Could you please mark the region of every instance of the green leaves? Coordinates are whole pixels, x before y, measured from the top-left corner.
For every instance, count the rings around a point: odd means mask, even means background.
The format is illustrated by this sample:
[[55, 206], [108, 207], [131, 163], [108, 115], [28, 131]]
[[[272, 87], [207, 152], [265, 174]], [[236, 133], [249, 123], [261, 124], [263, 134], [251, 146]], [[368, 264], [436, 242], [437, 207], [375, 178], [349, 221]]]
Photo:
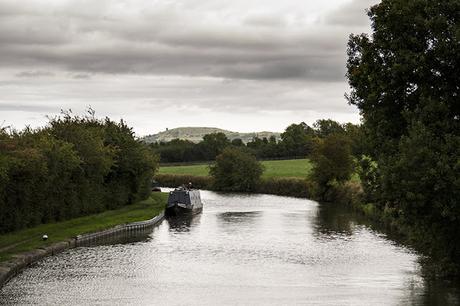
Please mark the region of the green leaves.
[[93, 115], [80, 117], [66, 113], [62, 116], [51, 119], [46, 128], [34, 130], [28, 129], [18, 132], [7, 133], [2, 130], [0, 134], [0, 232], [5, 232], [42, 223], [62, 220], [115, 208], [144, 198], [150, 193], [150, 182], [158, 165], [158, 157], [145, 145], [136, 140], [131, 129], [123, 121], [116, 123], [108, 119], [98, 120]]
[[217, 156], [215, 164], [210, 167], [210, 173], [214, 180], [214, 187], [216, 190], [229, 191], [251, 191], [255, 190], [263, 172], [263, 166], [251, 155], [234, 148], [226, 148], [221, 154]]
[[459, 189], [460, 172], [457, 167], [460, 150], [460, 105], [459, 101], [460, 83], [460, 5], [459, 0], [432, 1], [428, 0], [384, 0], [370, 9], [369, 14], [372, 21], [373, 35], [369, 38], [364, 35], [351, 36], [348, 45], [347, 77], [352, 90], [347, 100], [358, 107], [362, 115], [368, 143], [367, 155], [376, 162], [376, 170], [363, 167], [362, 180], [368, 199], [375, 200], [379, 208], [400, 212], [397, 221], [412, 229], [411, 236], [430, 254], [436, 254], [440, 262], [450, 262], [457, 266], [457, 273], [460, 273], [460, 242], [458, 236], [460, 229], [460, 198]]
[[350, 141], [346, 136], [338, 134], [332, 134], [318, 142], [313, 153], [311, 158], [314, 163], [312, 178], [318, 185], [320, 189], [319, 196], [321, 199], [331, 186], [337, 183], [343, 183], [350, 179], [351, 176], [354, 171], [354, 164], [351, 152]]

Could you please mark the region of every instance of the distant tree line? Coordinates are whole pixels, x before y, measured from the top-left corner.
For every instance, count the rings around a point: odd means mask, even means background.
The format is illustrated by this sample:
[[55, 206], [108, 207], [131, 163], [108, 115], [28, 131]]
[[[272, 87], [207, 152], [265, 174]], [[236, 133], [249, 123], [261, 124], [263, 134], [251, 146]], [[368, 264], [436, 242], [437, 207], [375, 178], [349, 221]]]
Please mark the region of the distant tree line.
[[241, 139], [234, 139], [230, 141], [224, 133], [213, 133], [204, 136], [202, 141], [195, 143], [185, 140], [177, 139], [167, 142], [150, 143], [151, 148], [160, 155], [160, 159], [162, 163], [184, 162], [207, 161], [214, 160], [222, 151], [228, 147], [235, 147], [260, 159], [306, 157], [311, 155], [317, 142], [321, 139], [323, 139], [330, 135], [342, 135], [350, 140], [350, 144], [354, 153], [358, 154], [361, 152], [360, 145], [360, 126], [351, 123], [341, 124], [335, 121], [328, 119], [317, 120], [312, 127], [303, 122], [299, 124], [291, 124], [281, 135], [281, 140], [277, 141], [276, 137], [262, 138], [254, 137], [251, 141], [245, 144]]
[[134, 138], [132, 129], [122, 121], [117, 123], [107, 119], [103, 120], [95, 119], [93, 111], [89, 115], [80, 117], [67, 113], [51, 119], [46, 127], [37, 129], [27, 128], [21, 131], [8, 131], [4, 128], [0, 130], [0, 233], [11, 231], [44, 223], [63, 220], [119, 207], [147, 197], [150, 191], [151, 178], [158, 166], [158, 158], [150, 148]]

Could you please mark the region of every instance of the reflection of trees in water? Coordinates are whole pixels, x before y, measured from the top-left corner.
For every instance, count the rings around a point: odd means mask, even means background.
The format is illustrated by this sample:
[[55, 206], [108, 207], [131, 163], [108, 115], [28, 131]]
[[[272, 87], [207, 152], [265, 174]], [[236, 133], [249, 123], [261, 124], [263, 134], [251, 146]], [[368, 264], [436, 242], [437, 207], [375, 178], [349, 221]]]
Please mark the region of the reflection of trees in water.
[[[378, 222], [374, 222], [368, 218], [357, 212], [353, 212], [350, 208], [331, 203], [323, 203], [319, 205], [314, 225], [315, 233], [318, 238], [330, 240], [333, 239], [343, 239], [352, 235], [357, 226], [364, 226], [370, 230], [384, 234], [386, 239], [393, 241], [398, 245], [410, 246], [405, 238], [400, 234]], [[410, 303], [420, 305], [460, 305], [460, 282], [448, 282], [427, 277], [422, 280], [414, 279], [407, 284], [408, 289], [408, 295], [403, 298], [402, 304]], [[429, 259], [421, 257], [420, 262], [423, 276], [424, 265], [424, 261]]]
[[261, 211], [250, 211], [246, 212], [227, 212], [218, 214], [217, 216], [219, 220], [228, 223], [252, 223], [255, 219], [261, 215]]
[[167, 218], [167, 223], [168, 221], [170, 231], [181, 232], [189, 232], [191, 227], [199, 223], [201, 218], [201, 214], [196, 214], [194, 215], [188, 214], [185, 215], [172, 217]]
[[424, 305], [428, 306], [435, 305], [460, 305], [460, 281], [452, 282], [453, 281], [433, 280], [428, 278], [421, 281], [416, 279], [411, 281], [407, 284], [408, 288], [407, 293], [402, 299], [400, 304], [405, 305], [409, 304], [414, 305]]
[[386, 226], [380, 222], [374, 221], [360, 213], [354, 211], [350, 208], [342, 205], [331, 203], [323, 203], [318, 206], [315, 227], [316, 233], [321, 236], [331, 236], [330, 238], [341, 236], [351, 236], [358, 225], [360, 227], [364, 226], [369, 229], [369, 230], [384, 234], [386, 238], [400, 245], [408, 245], [403, 236], [399, 233]]
[[460, 281], [454, 282], [450, 282], [438, 280], [434, 281], [430, 280], [427, 280], [424, 287], [421, 304], [424, 305], [460, 305]]
[[353, 233], [353, 227], [356, 223], [356, 215], [342, 206], [328, 203], [329, 204], [320, 204], [318, 207], [315, 226], [316, 234], [323, 237], [329, 236], [325, 238], [332, 238], [345, 235], [350, 237]]

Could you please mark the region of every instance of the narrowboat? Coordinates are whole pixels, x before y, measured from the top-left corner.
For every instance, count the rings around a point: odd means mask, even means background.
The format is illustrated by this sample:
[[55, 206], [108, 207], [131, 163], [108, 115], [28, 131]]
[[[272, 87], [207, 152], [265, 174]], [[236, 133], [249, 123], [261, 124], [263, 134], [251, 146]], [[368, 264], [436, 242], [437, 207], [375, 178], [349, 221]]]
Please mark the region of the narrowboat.
[[169, 193], [168, 201], [166, 207], [165, 212], [166, 216], [177, 216], [189, 214], [193, 215], [201, 212], [203, 206], [199, 190], [194, 190], [190, 188], [179, 187]]

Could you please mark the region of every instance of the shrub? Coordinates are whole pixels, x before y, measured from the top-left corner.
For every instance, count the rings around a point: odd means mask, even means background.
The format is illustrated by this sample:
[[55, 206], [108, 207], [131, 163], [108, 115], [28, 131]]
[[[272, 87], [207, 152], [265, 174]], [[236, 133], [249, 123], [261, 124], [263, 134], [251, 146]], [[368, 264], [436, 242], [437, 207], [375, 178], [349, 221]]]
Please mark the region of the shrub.
[[350, 179], [353, 172], [354, 164], [349, 141], [345, 136], [337, 134], [332, 134], [317, 143], [312, 156], [311, 159], [314, 163], [314, 167], [312, 173], [312, 178], [318, 185], [319, 198], [324, 200], [330, 188], [334, 185], [343, 183]]
[[157, 174], [154, 178], [159, 184], [161, 186], [166, 187], [170, 187], [174, 188], [182, 185], [186, 185], [191, 182], [193, 187], [200, 189], [212, 189], [213, 184], [213, 180], [211, 177], [203, 176], [182, 175], [172, 174]]
[[226, 148], [223, 152], [216, 157], [216, 163], [210, 167], [210, 173], [214, 180], [214, 189], [224, 191], [240, 191], [247, 192], [255, 190], [260, 179], [260, 177], [263, 171], [263, 167], [260, 162], [257, 161], [255, 157], [251, 155], [234, 148]]
[[73, 116], [66, 113], [62, 116], [51, 119], [47, 127], [34, 130], [27, 128], [20, 132], [0, 130], [0, 233], [7, 232], [44, 223], [63, 220], [118, 207], [146, 197], [150, 191], [150, 182], [158, 163], [158, 159], [148, 147], [135, 139], [132, 131], [123, 121], [116, 123], [109, 120], [97, 120], [92, 115], [83, 117]]

